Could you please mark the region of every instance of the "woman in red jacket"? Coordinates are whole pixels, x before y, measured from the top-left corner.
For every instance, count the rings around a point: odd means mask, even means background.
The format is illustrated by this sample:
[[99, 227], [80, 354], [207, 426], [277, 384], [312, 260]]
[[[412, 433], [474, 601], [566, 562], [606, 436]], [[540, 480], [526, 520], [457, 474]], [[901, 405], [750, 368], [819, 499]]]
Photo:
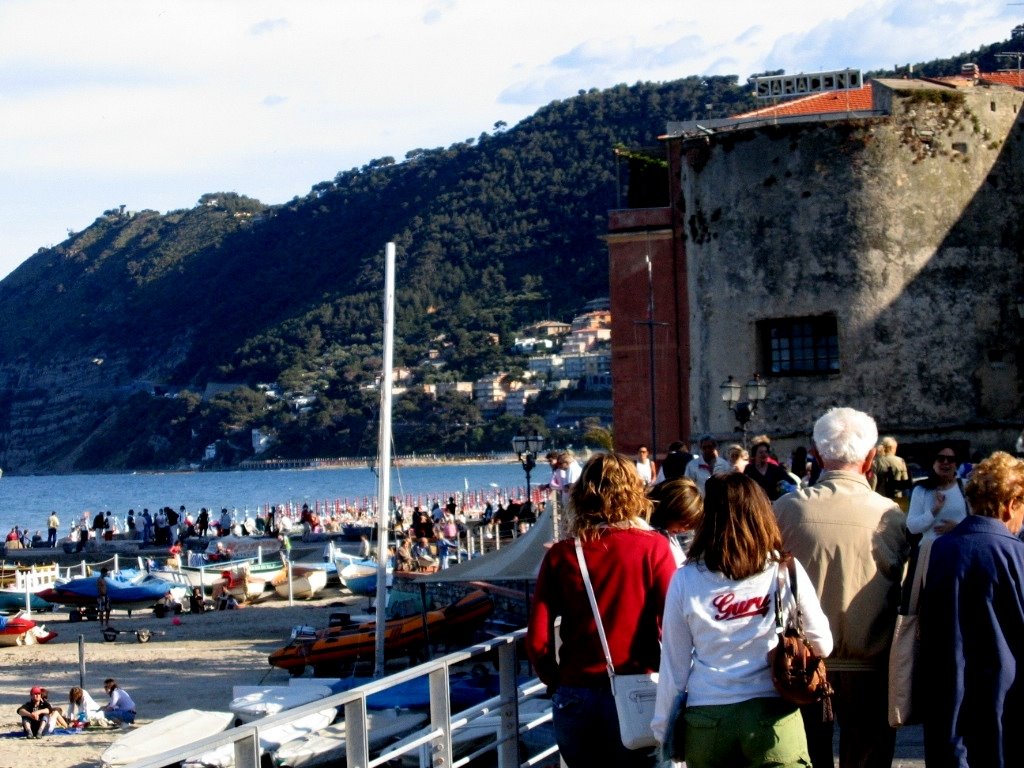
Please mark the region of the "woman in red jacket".
[[[597, 454], [588, 461], [571, 492], [569, 529], [573, 537], [553, 544], [541, 565], [528, 629], [527, 651], [539, 677], [553, 690], [553, 716], [556, 739], [563, 759], [570, 768], [580, 768], [598, 765], [654, 766], [657, 761], [651, 749], [627, 750], [622, 743], [604, 655], [576, 556], [574, 538], [580, 538], [616, 674], [638, 674], [659, 669], [661, 619], [667, 588], [677, 567], [666, 539], [651, 529], [647, 522], [652, 507], [632, 460], [619, 454]], [[560, 618], [560, 648], [555, 660], [555, 621]]]

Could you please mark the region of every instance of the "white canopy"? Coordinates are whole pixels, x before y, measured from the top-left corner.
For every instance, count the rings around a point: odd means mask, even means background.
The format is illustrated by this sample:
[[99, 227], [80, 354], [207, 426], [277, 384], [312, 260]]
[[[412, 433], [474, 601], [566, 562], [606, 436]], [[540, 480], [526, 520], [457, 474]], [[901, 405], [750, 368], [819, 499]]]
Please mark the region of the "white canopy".
[[495, 552], [453, 565], [444, 570], [418, 577], [416, 581], [439, 582], [500, 581], [535, 581], [548, 544], [552, 541], [554, 528], [551, 513], [546, 511], [541, 513], [536, 522], [527, 532]]

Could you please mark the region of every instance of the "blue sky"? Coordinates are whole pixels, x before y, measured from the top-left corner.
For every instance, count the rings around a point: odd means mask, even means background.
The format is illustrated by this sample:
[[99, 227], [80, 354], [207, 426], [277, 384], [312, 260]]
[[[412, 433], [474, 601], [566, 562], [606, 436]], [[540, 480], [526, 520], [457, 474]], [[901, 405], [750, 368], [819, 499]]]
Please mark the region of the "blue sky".
[[773, 68], [791, 73], [855, 67], [865, 70], [948, 56], [1009, 38], [1011, 29], [1024, 20], [1024, 8], [988, 0], [777, 2], [690, 3], [664, 0], [275, 0], [0, 0], [0, 278], [41, 248], [57, 244], [110, 208], [170, 210], [191, 207], [206, 192], [232, 191], [281, 204], [340, 172], [389, 154], [399, 160], [411, 149], [446, 146], [492, 129], [497, 120], [513, 125], [552, 100], [570, 97], [582, 89], [706, 74], [748, 75]]

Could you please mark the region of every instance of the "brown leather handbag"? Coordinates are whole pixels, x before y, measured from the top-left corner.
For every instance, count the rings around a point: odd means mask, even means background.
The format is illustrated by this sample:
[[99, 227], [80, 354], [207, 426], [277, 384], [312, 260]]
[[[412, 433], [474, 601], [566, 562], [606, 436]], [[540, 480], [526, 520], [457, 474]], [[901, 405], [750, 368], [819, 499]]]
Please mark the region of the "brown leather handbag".
[[[776, 625], [779, 638], [777, 646], [767, 654], [774, 686], [783, 699], [802, 707], [817, 703], [821, 703], [823, 721], [828, 722], [832, 720], [831, 698], [833, 690], [827, 678], [825, 661], [812, 650], [805, 636], [797, 596], [797, 582], [795, 565], [791, 555], [786, 555], [780, 563], [775, 594]], [[793, 597], [793, 607], [787, 619], [783, 621], [782, 600], [782, 589], [786, 580], [786, 572]]]

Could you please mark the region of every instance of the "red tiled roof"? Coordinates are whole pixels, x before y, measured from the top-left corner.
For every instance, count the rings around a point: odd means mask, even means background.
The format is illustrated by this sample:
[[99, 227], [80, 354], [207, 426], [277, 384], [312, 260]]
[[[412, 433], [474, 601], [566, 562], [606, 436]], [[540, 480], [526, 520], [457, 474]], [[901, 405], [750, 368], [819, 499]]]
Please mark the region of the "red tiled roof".
[[860, 88], [841, 91], [833, 91], [780, 101], [776, 104], [732, 117], [736, 118], [812, 115], [818, 114], [841, 113], [852, 111], [870, 111], [872, 107], [872, 85], [868, 83]]
[[1024, 87], [1024, 73], [1017, 71], [999, 71], [1001, 72], [985, 73], [980, 74], [980, 80], [986, 83], [996, 83], [1013, 87]]

